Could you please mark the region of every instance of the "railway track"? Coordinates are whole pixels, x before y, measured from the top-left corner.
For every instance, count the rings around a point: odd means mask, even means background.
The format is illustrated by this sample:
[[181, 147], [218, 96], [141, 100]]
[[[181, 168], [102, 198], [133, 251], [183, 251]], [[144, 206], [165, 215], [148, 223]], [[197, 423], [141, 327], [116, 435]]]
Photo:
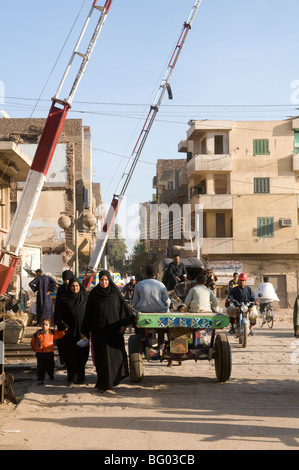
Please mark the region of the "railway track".
[[[5, 369], [16, 365], [22, 363], [26, 364], [32, 362], [34, 365], [36, 361], [35, 354], [31, 347], [31, 340], [32, 336], [38, 328], [29, 326], [31, 327], [26, 327], [24, 335], [21, 341], [17, 344], [7, 344], [5, 341]], [[57, 347], [54, 347], [54, 355], [58, 357]]]

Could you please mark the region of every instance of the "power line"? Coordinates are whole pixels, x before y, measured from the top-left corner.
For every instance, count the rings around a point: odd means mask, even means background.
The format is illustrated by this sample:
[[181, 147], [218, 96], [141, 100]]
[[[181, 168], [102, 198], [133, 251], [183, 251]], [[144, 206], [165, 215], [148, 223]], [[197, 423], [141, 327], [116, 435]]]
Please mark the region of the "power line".
[[[197, 107], [204, 108], [250, 108], [255, 107], [259, 108], [262, 107], [266, 108], [277, 107], [287, 107], [296, 108], [297, 105], [288, 103], [286, 104], [252, 104], [192, 104], [185, 103], [181, 104], [161, 104], [161, 108], [165, 107], [170, 108], [180, 107], [197, 108]], [[147, 103], [141, 103], [113, 102], [104, 102], [90, 101], [74, 100], [73, 103], [81, 104], [94, 105], [120, 106], [147, 106]], [[7, 96], [6, 99], [14, 99], [28, 101], [36, 101], [39, 99], [37, 98], [23, 97]], [[40, 99], [40, 101], [50, 102], [50, 99]]]

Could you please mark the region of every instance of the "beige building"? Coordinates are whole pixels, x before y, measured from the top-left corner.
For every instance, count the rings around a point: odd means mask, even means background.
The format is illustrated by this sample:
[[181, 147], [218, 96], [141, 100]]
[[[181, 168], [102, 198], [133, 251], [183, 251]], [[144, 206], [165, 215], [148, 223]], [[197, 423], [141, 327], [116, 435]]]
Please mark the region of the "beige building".
[[187, 190], [186, 163], [186, 159], [158, 159], [156, 166], [156, 174], [153, 180], [153, 187], [155, 191], [153, 195], [153, 201], [141, 205], [140, 212], [140, 239], [145, 242], [147, 259], [144, 260], [146, 265], [149, 261], [158, 265], [162, 259], [172, 257], [174, 253], [174, 246], [181, 243], [180, 217], [177, 217], [176, 211], [162, 211], [163, 207], [170, 208], [175, 205], [179, 208], [186, 202], [188, 197]]
[[299, 118], [282, 121], [190, 121], [186, 139], [179, 143], [179, 151], [187, 154], [188, 201], [195, 210], [196, 204], [202, 204], [203, 212], [202, 222], [203, 228], [203, 236], [200, 252], [202, 259], [214, 268], [224, 286], [234, 270], [248, 272], [249, 282], [255, 289], [262, 280], [263, 275], [269, 275], [280, 297], [280, 307], [293, 306], [294, 300], [299, 290], [299, 234], [298, 221], [299, 199]]

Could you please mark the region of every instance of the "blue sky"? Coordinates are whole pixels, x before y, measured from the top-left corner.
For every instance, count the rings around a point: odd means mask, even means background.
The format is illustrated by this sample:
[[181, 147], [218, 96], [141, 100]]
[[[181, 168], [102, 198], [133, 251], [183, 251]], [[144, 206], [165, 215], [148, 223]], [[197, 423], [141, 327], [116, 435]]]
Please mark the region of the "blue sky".
[[[156, 169], [155, 165], [158, 158], [185, 158], [176, 151], [179, 141], [185, 138], [189, 119], [277, 120], [298, 114], [299, 103], [292, 102], [292, 85], [297, 79], [299, 88], [299, 68], [298, 55], [299, 33], [298, 22], [299, 0], [253, 0], [249, 2], [237, 0], [203, 0], [172, 77], [171, 83], [174, 99], [169, 101], [166, 94], [126, 194], [126, 207], [133, 203], [150, 200], [153, 192], [152, 181]], [[194, 0], [113, 0], [110, 12], [74, 99], [73, 106], [67, 117], [83, 119], [83, 124], [91, 127], [93, 150], [93, 166], [94, 182], [101, 182], [103, 199], [110, 203], [127, 161], [132, 152], [184, 22], [192, 8]], [[0, 57], [0, 80], [4, 86], [5, 98], [0, 105], [11, 117], [46, 117], [50, 106], [50, 98], [54, 95], [93, 0], [53, 0], [41, 3], [37, 0], [15, 0], [11, 2], [1, 0]], [[82, 6], [81, 13], [75, 26], [71, 29]], [[61, 50], [69, 33], [69, 39], [60, 55]], [[41, 94], [41, 100], [36, 106], [36, 100]]]

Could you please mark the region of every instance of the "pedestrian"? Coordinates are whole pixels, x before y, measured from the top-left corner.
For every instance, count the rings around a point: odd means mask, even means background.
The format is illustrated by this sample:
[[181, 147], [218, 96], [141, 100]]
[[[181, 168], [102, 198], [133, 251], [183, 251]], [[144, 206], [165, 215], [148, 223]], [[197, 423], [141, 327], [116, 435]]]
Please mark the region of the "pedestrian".
[[104, 270], [99, 273], [99, 284], [91, 290], [89, 294], [84, 317], [81, 329], [81, 335], [82, 339], [91, 336], [94, 354], [94, 359], [97, 375], [97, 381], [95, 387], [102, 393], [118, 385], [122, 379], [128, 376], [128, 361], [125, 348], [124, 335], [126, 327], [134, 322], [134, 315], [127, 303], [122, 296], [119, 290], [112, 280], [109, 271]]
[[66, 329], [63, 331], [51, 330], [51, 318], [44, 317], [41, 322], [41, 329], [35, 332], [31, 340], [31, 345], [32, 349], [36, 352], [37, 364], [37, 371], [38, 385], [43, 385], [46, 371], [48, 373], [50, 380], [54, 380], [54, 370], [55, 366], [54, 359], [54, 341], [62, 338], [66, 333]]
[[146, 269], [147, 278], [137, 283], [135, 289], [133, 299], [133, 305], [136, 312], [142, 312], [151, 313], [155, 312], [160, 313], [164, 313], [168, 312], [170, 304], [170, 300], [165, 286], [162, 282], [156, 280], [156, 269], [152, 266], [148, 266]]
[[68, 385], [71, 386], [75, 383], [80, 384], [85, 381], [85, 368], [89, 355], [89, 344], [83, 348], [77, 344], [81, 338], [81, 327], [85, 312], [88, 295], [85, 288], [75, 276], [69, 283], [66, 293], [61, 296], [55, 312], [56, 317], [55, 319], [60, 329], [63, 326], [68, 328], [67, 334], [58, 343], [64, 360], [66, 365]]
[[59, 301], [59, 298], [65, 294], [68, 290], [69, 281], [73, 278], [74, 278], [74, 275], [72, 271], [70, 270], [64, 270], [62, 274], [62, 284], [58, 287], [56, 295], [55, 308]]
[[231, 289], [238, 286], [238, 284], [239, 274], [236, 272], [233, 273], [233, 277], [229, 282], [229, 293]]
[[[58, 287], [56, 295], [54, 314], [54, 321], [56, 325], [57, 323], [58, 330], [63, 329], [63, 324], [58, 320], [57, 315], [58, 307], [60, 299], [64, 297], [68, 292], [69, 281], [74, 278], [74, 273], [70, 270], [67, 270], [63, 271], [62, 276], [63, 283]], [[60, 340], [59, 342], [58, 340], [57, 345], [60, 361], [60, 369], [65, 369], [66, 365], [65, 360], [63, 356], [63, 343], [62, 346]]]
[[54, 279], [48, 275], [44, 274], [40, 268], [36, 272], [36, 276], [29, 284], [29, 286], [33, 292], [37, 292], [37, 307], [36, 311], [37, 315], [37, 322], [39, 325], [43, 317], [51, 318], [51, 323], [54, 319], [54, 312], [52, 300], [50, 293], [56, 291], [56, 283]]
[[130, 282], [126, 284], [121, 291], [123, 298], [129, 302], [129, 305], [132, 301], [136, 283], [135, 276], [131, 276], [130, 281]]
[[259, 302], [260, 310], [263, 320], [263, 324], [267, 323], [266, 322], [265, 316], [264, 314], [266, 305], [274, 301], [279, 301], [279, 299], [276, 293], [273, 285], [269, 281], [269, 277], [264, 275], [263, 279], [263, 283], [260, 284], [257, 289], [255, 293], [255, 297], [258, 302]]

